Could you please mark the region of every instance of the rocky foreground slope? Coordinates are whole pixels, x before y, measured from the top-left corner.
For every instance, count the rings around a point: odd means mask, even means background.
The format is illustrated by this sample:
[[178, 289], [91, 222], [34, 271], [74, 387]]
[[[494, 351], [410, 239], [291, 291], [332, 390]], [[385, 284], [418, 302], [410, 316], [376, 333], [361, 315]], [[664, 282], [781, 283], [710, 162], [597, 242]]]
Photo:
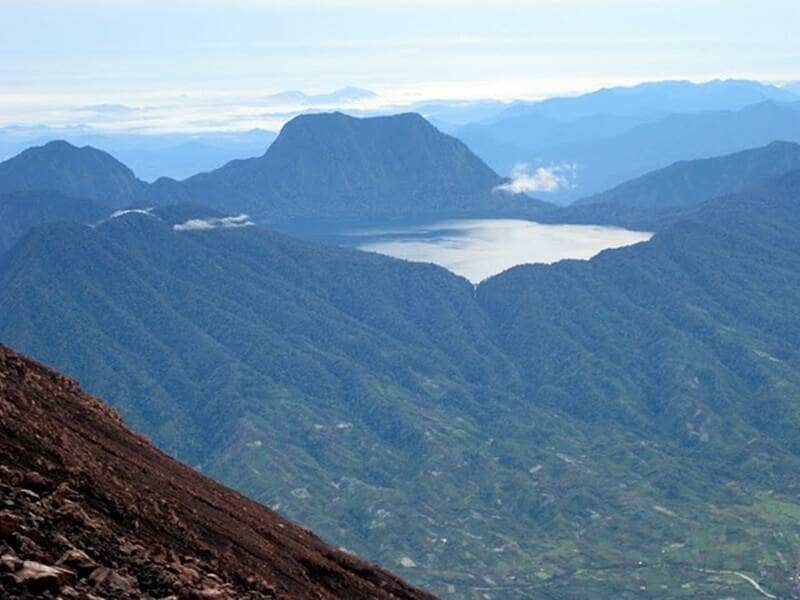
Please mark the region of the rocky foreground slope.
[[83, 393], [75, 381], [27, 359], [0, 345], [0, 596], [9, 600], [33, 598], [104, 598], [247, 599], [284, 598], [413, 599], [432, 598], [395, 577], [344, 552], [326, 546], [310, 532], [292, 524], [270, 510], [218, 484], [163, 454], [144, 438], [131, 432], [115, 411], [101, 401]]

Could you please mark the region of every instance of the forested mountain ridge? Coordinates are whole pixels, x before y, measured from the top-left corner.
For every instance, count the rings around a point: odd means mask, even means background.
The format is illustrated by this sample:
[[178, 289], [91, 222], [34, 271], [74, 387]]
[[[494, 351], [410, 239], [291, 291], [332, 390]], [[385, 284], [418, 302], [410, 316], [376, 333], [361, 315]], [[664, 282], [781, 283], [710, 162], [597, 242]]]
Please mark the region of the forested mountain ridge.
[[800, 144], [791, 142], [775, 141], [766, 146], [712, 158], [677, 162], [665, 168], [647, 174], [602, 193], [577, 201], [573, 206], [588, 204], [607, 204], [655, 209], [696, 205], [718, 196], [739, 192], [749, 188], [755, 188], [771, 180], [800, 168]]
[[88, 223], [96, 222], [108, 215], [109, 211], [98, 206], [92, 201], [85, 198], [77, 198], [50, 191], [17, 191], [0, 194], [0, 253], [8, 249], [31, 228], [44, 223], [67, 220]]
[[231, 161], [218, 169], [179, 181], [163, 177], [150, 185], [136, 178], [130, 169], [106, 153], [88, 146], [79, 148], [60, 140], [29, 149], [0, 164], [0, 193], [22, 191], [50, 191], [77, 198], [86, 198], [105, 209], [141, 208], [179, 203], [197, 203], [226, 212], [246, 212], [259, 222], [283, 222], [304, 219], [331, 220], [412, 217], [417, 218], [499, 214], [548, 206], [527, 196], [497, 190], [505, 180], [492, 171], [460, 141], [441, 132], [416, 113], [358, 119], [337, 112], [297, 116], [285, 125], [278, 137], [261, 157]]
[[[683, 113], [675, 111], [649, 119], [601, 114], [585, 117], [573, 122], [559, 123], [539, 114], [515, 118], [513, 122], [492, 124], [465, 129], [465, 139], [475, 153], [500, 174], [509, 174], [516, 163], [527, 163], [530, 168], [567, 166], [575, 172], [570, 184], [544, 196], [550, 201], [563, 204], [604, 191], [651, 171], [663, 168], [677, 161], [714, 157], [765, 145], [777, 140], [800, 142], [800, 104], [797, 100], [781, 102], [766, 100], [749, 106]], [[542, 120], [550, 124], [543, 127]]]
[[192, 177], [182, 182], [163, 180], [156, 181], [150, 193], [159, 203], [190, 200], [224, 211], [244, 211], [261, 221], [283, 221], [297, 219], [344, 219], [409, 216], [435, 216], [477, 213], [488, 214], [537, 203], [528, 197], [494, 191], [504, 181], [480, 160], [461, 142], [438, 131], [420, 116], [414, 113], [359, 119], [339, 113], [301, 115], [289, 122], [262, 157], [232, 162], [217, 170]]
[[632, 228], [659, 230], [686, 218], [699, 211], [703, 203], [718, 197], [758, 188], [770, 180], [780, 177], [800, 168], [800, 145], [790, 142], [775, 141], [766, 146], [712, 158], [681, 161], [626, 182], [610, 190], [577, 201], [566, 207], [542, 212], [533, 218], [548, 222], [567, 222], [615, 225]]
[[107, 153], [88, 146], [78, 148], [64, 141], [53, 141], [41, 146], [27, 149], [18, 155], [0, 163], [0, 193], [23, 191], [53, 191], [76, 198], [88, 198], [99, 206], [114, 209], [141, 201], [148, 185], [137, 179], [131, 170]]
[[[771, 593], [794, 594], [791, 565], [799, 559], [794, 542], [798, 460], [796, 399], [800, 393], [798, 300], [800, 255], [796, 233], [800, 184], [796, 173], [753, 191], [704, 204], [696, 215], [659, 232], [651, 242], [604, 253], [591, 261], [517, 267], [476, 287], [440, 268], [293, 240], [195, 208], [124, 214], [95, 228], [59, 224], [33, 231], [0, 260], [0, 338], [79, 376], [90, 389], [101, 392], [163, 446], [323, 534], [328, 539], [402, 571], [404, 576], [450, 597], [501, 589], [510, 596], [636, 595], [643, 584], [673, 596], [739, 593], [746, 580], [712, 577], [698, 569], [738, 570], [757, 578]], [[634, 579], [629, 565], [641, 563]]]

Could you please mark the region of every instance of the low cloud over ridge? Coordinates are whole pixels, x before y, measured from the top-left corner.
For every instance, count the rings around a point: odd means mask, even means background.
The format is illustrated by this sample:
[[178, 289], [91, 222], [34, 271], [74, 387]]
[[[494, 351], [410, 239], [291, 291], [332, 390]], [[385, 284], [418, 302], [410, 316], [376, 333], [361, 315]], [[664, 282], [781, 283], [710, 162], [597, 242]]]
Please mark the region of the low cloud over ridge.
[[563, 164], [537, 168], [531, 173], [527, 163], [517, 163], [512, 170], [511, 180], [496, 187], [495, 190], [516, 193], [541, 192], [553, 192], [574, 187], [574, 181], [576, 168], [574, 164]]
[[237, 216], [231, 216], [219, 218], [195, 219], [191, 219], [183, 223], [174, 225], [173, 228], [176, 231], [206, 231], [215, 229], [238, 228], [253, 226], [256, 224], [249, 219], [248, 214], [241, 214]]

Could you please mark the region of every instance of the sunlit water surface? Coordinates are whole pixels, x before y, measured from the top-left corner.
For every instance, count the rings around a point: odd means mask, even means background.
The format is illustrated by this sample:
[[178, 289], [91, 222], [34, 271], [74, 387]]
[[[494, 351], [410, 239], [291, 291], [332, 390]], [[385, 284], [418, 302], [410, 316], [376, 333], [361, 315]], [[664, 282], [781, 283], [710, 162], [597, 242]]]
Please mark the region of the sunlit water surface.
[[435, 263], [476, 283], [516, 265], [528, 263], [552, 263], [565, 259], [589, 259], [605, 249], [622, 247], [649, 240], [653, 233], [601, 226], [585, 225], [552, 225], [514, 219], [476, 219], [445, 221], [426, 225], [380, 229], [374, 228], [353, 230], [346, 233], [350, 243], [361, 249], [412, 261]]

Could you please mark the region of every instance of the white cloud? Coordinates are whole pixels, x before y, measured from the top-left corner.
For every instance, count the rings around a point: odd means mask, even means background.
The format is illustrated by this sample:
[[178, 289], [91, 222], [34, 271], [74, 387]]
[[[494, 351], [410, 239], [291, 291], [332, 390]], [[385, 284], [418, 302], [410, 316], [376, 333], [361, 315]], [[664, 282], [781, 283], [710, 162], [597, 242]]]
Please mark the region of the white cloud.
[[519, 163], [512, 168], [511, 181], [498, 186], [494, 190], [516, 193], [541, 192], [553, 192], [574, 187], [574, 181], [576, 169], [575, 164], [564, 164], [545, 167], [538, 167], [531, 173], [527, 163]]
[[256, 224], [249, 219], [248, 214], [239, 214], [241, 215], [218, 218], [198, 219], [191, 219], [183, 223], [174, 225], [173, 228], [176, 231], [206, 231], [215, 229], [238, 228], [253, 226]]
[[157, 218], [156, 216], [151, 213], [152, 208], [148, 208], [144, 209], [127, 209], [114, 211], [110, 216], [108, 220], [113, 219], [129, 214], [142, 214]]

